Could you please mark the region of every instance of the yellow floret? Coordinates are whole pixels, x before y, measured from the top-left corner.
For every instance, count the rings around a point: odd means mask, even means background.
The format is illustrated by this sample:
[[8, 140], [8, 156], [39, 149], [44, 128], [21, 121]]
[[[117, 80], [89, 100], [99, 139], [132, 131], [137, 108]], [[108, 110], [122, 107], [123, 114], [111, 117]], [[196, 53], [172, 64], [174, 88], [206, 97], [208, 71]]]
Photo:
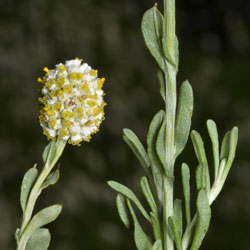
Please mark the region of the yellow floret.
[[49, 72], [49, 71], [48, 67], [44, 67], [43, 70], [43, 71], [48, 72]]
[[83, 76], [83, 74], [79, 72], [80, 73], [78, 73], [76, 78], [78, 79], [76, 80], [81, 80]]
[[65, 127], [69, 127], [73, 125], [73, 123], [72, 122], [68, 120], [64, 120], [63, 123], [63, 124]]
[[89, 100], [85, 103], [91, 107], [97, 106], [97, 102], [90, 100]]
[[81, 90], [87, 93], [90, 93], [89, 86], [88, 88], [88, 84], [89, 83], [85, 82], [81, 85]]
[[65, 118], [69, 118], [69, 119], [74, 117], [74, 113], [68, 110], [64, 110], [61, 114], [62, 117]]
[[75, 80], [76, 80], [77, 76], [77, 74], [76, 73], [72, 73], [70, 76], [70, 79]]
[[96, 77], [98, 72], [98, 70], [93, 70], [89, 72], [90, 76]]
[[63, 88], [65, 93], [70, 94], [73, 90], [73, 85], [71, 84], [67, 84], [69, 85], [64, 86], [64, 88]]
[[54, 129], [55, 125], [56, 127], [57, 122], [58, 121], [54, 118], [50, 120], [49, 123], [51, 128]]
[[62, 76], [63, 77], [59, 77], [56, 82], [57, 86], [59, 87], [63, 87], [65, 82], [65, 78]]
[[61, 107], [62, 107], [62, 103], [60, 102], [58, 102], [54, 104], [53, 107], [55, 110], [60, 111]]
[[100, 80], [100, 77], [97, 81], [97, 89], [100, 90], [102, 89], [104, 81], [105, 81], [105, 78], [101, 78]]
[[66, 136], [68, 136], [69, 133], [68, 132], [67, 128], [64, 128], [64, 127], [60, 129], [59, 132], [58, 138], [61, 139]]
[[50, 115], [50, 117], [55, 115], [55, 112], [52, 110], [47, 110], [46, 113], [49, 117]]
[[65, 69], [64, 65], [60, 65], [59, 69], [62, 73]]
[[42, 83], [43, 83], [43, 81], [41, 77], [38, 77], [37, 82]]

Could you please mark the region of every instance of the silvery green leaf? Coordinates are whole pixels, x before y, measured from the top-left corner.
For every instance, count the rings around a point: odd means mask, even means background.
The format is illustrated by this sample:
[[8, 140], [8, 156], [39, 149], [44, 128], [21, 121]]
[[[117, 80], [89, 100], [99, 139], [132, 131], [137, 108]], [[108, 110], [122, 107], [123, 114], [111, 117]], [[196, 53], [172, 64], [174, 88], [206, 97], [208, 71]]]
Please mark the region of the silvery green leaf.
[[154, 244], [152, 250], [162, 250], [162, 244], [161, 240], [157, 240]]
[[152, 7], [152, 8], [146, 11], [143, 16], [142, 21], [141, 28], [144, 40], [147, 47], [154, 58], [159, 65], [162, 70], [165, 71], [165, 59], [161, 42], [162, 38], [162, 32], [163, 28], [162, 27], [163, 19], [162, 15], [156, 7]]
[[198, 250], [206, 234], [209, 227], [211, 216], [211, 211], [207, 197], [206, 191], [203, 189], [201, 189], [198, 194], [197, 203], [197, 220], [194, 235], [192, 243], [190, 250]]
[[183, 191], [184, 195], [185, 207], [185, 211], [187, 227], [191, 222], [191, 217], [190, 200], [190, 172], [189, 168], [187, 164], [183, 163], [182, 166], [181, 170], [182, 178]]
[[25, 237], [30, 236], [38, 229], [47, 224], [52, 222], [57, 218], [60, 213], [62, 209], [62, 206], [58, 204], [47, 207], [41, 210], [36, 214], [33, 217], [29, 223], [25, 231], [24, 230]]
[[49, 230], [44, 228], [39, 228], [33, 233], [27, 243], [25, 250], [47, 250], [49, 246], [51, 238]]
[[212, 120], [208, 120], [207, 123], [207, 127], [210, 138], [212, 143], [213, 155], [214, 161], [214, 165], [215, 179], [217, 178], [219, 165], [219, 143], [217, 127], [214, 121]]
[[230, 139], [230, 135], [231, 131], [228, 131], [225, 135], [222, 142], [220, 153], [220, 160], [225, 159], [223, 158], [228, 158], [229, 152]]
[[38, 175], [38, 171], [35, 164], [33, 167], [28, 170], [25, 174], [22, 182], [21, 189], [20, 201], [23, 212], [25, 211], [26, 206], [29, 196], [31, 190], [36, 180]]
[[188, 81], [184, 81], [181, 86], [180, 91], [178, 102], [177, 117], [176, 121], [175, 144], [175, 158], [182, 152], [186, 145], [189, 136], [191, 124], [191, 119], [193, 111], [193, 95], [192, 88]]
[[166, 125], [166, 121], [164, 120], [160, 128], [156, 141], [156, 151], [160, 160], [160, 161], [164, 168], [167, 173], [168, 169], [167, 171], [166, 155], [165, 146], [165, 141], [166, 135], [165, 137]]
[[129, 229], [130, 228], [130, 224], [129, 213], [125, 199], [123, 195], [119, 193], [118, 194], [116, 200], [117, 210], [118, 208], [118, 213], [120, 217], [121, 220], [125, 226], [125, 227]]
[[164, 74], [162, 70], [160, 68], [157, 72], [157, 76], [160, 87], [160, 94], [165, 102], [165, 100], [166, 96], [165, 98], [166, 93], [165, 84]]
[[148, 203], [150, 207], [152, 212], [157, 215], [158, 213], [157, 206], [155, 201], [149, 184], [148, 181], [147, 177], [143, 176], [141, 179], [140, 183], [141, 189], [144, 195], [144, 196]]
[[124, 134], [123, 138], [125, 142], [126, 142], [133, 152], [140, 162], [147, 176], [151, 176], [150, 169], [150, 162], [148, 158], [147, 154], [143, 146], [133, 131], [129, 129], [123, 129], [123, 134]]
[[155, 240], [157, 240], [161, 239], [161, 226], [159, 220], [158, 215], [157, 215], [152, 212], [150, 212], [151, 220], [152, 220], [152, 224], [153, 232]]
[[132, 217], [134, 221], [134, 237], [137, 249], [140, 250], [152, 250], [152, 244], [149, 238], [145, 233], [141, 227], [138, 221], [135, 213], [129, 200], [127, 198], [127, 203]]
[[191, 136], [195, 152], [197, 158], [199, 162], [199, 163], [203, 163], [207, 164], [207, 159], [206, 155], [203, 141], [200, 135], [197, 131], [193, 130], [191, 133]]
[[175, 223], [177, 226], [178, 233], [181, 237], [182, 236], [183, 230], [182, 225], [183, 227], [182, 212], [182, 201], [179, 199], [175, 199], [174, 202], [174, 219]]
[[236, 150], [238, 138], [238, 129], [239, 128], [235, 127], [230, 131], [229, 146], [229, 151], [227, 160], [226, 165], [224, 169], [223, 174], [224, 180], [225, 180], [232, 165], [233, 161], [235, 157]]
[[50, 141], [48, 145], [46, 146], [42, 155], [42, 156], [44, 163], [50, 164], [50, 163], [55, 156], [56, 154], [57, 149], [56, 144], [56, 142], [54, 141]]
[[169, 218], [169, 223], [172, 230], [174, 236], [177, 249], [178, 250], [182, 250], [182, 211], [181, 200], [176, 199], [174, 202], [174, 215], [170, 217]]
[[147, 148], [148, 154], [151, 164], [151, 166], [154, 177], [155, 184], [157, 188], [158, 194], [159, 199], [161, 200], [162, 185], [162, 181], [163, 167], [158, 156], [155, 147], [156, 149], [156, 143], [157, 137], [159, 133], [160, 128], [165, 118], [165, 114], [164, 111], [160, 110], [154, 117], [151, 122], [147, 136]]
[[134, 203], [137, 207], [143, 216], [150, 222], [151, 222], [151, 218], [150, 217], [146, 211], [143, 207], [140, 202], [132, 191], [127, 187], [121, 184], [114, 181], [108, 181], [108, 185], [113, 189], [118, 192], [122, 194], [129, 199], [134, 202]]
[[[207, 191], [207, 195], [209, 195], [210, 191], [210, 177], [206, 155], [203, 141], [199, 133], [198, 132], [193, 130], [191, 133], [191, 136], [193, 144], [195, 151], [196, 156], [199, 162], [199, 168], [200, 166], [202, 171], [197, 175], [200, 176], [202, 181], [203, 185], [205, 185]], [[203, 179], [204, 175], [206, 179], [204, 181]], [[200, 171], [198, 168], [198, 172]]]
[[53, 185], [58, 181], [60, 173], [59, 172], [59, 168], [57, 169], [53, 172], [49, 174], [49, 175], [44, 182], [41, 187], [41, 189], [44, 189], [51, 185]]

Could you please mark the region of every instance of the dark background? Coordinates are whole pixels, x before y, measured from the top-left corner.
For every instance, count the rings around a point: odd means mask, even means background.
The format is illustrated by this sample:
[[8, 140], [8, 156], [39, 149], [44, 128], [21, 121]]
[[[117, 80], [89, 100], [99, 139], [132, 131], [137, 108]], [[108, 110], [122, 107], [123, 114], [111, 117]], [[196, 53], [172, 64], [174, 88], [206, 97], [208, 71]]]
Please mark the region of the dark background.
[[[39, 200], [37, 208], [56, 203], [64, 203], [64, 209], [59, 218], [49, 226], [52, 234], [51, 250], [68, 250], [83, 249], [100, 250], [135, 249], [133, 235], [126, 230], [119, 220], [115, 206], [115, 193], [106, 185], [106, 181], [111, 179], [116, 180], [131, 187], [142, 200], [138, 182], [143, 173], [136, 159], [122, 140], [121, 134], [124, 127], [132, 128], [144, 143], [148, 126], [154, 114], [164, 105], [158, 92], [158, 84], [156, 78], [156, 64], [145, 47], [140, 30], [140, 24], [143, 13], [155, 3], [150, 0], [128, 0], [124, 1], [110, 0], [19, 0], [0, 0], [0, 175], [0, 249], [7, 250], [15, 249], [14, 231], [20, 225], [21, 213], [19, 202], [20, 185], [24, 172], [37, 162], [41, 168], [41, 154], [47, 142], [41, 131], [37, 118], [37, 77], [43, 74], [42, 69], [45, 65], [51, 68], [56, 64], [77, 57], [82, 58], [94, 68], [98, 69], [101, 77], [106, 77], [105, 89], [107, 106], [105, 110], [106, 119], [101, 126], [100, 132], [94, 136], [90, 143], [83, 143], [81, 147], [67, 146], [61, 161], [61, 180], [54, 186], [44, 191]], [[222, 192], [212, 207], [213, 214], [210, 229], [201, 249], [207, 250], [211, 249], [244, 250], [250, 249], [250, 163], [249, 159], [250, 133], [250, 59], [250, 0], [177, 0], [177, 30], [180, 46], [180, 67], [178, 77], [179, 84], [187, 78], [192, 83], [195, 99], [195, 106], [192, 127], [200, 132], [204, 138], [208, 154], [211, 155], [211, 148], [205, 125], [206, 119], [211, 118], [217, 122], [221, 140], [223, 134], [235, 125], [239, 125], [239, 142], [236, 159]], [[187, 162], [193, 171], [197, 165], [190, 142], [176, 165], [177, 176], [182, 161]], [[176, 192], [180, 198], [179, 177], [177, 177]], [[194, 191], [193, 200], [197, 196]]]

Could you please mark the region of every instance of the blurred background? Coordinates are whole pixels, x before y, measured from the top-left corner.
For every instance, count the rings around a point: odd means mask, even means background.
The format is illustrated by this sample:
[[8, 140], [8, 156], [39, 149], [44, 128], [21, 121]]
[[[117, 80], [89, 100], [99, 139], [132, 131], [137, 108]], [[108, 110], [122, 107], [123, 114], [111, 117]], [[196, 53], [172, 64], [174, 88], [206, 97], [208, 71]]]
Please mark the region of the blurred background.
[[[46, 66], [52, 68], [59, 62], [79, 57], [99, 71], [100, 76], [105, 78], [106, 119], [101, 126], [100, 132], [88, 143], [83, 143], [81, 147], [67, 146], [61, 161], [61, 177], [56, 185], [45, 190], [38, 202], [37, 209], [56, 203], [63, 203], [64, 209], [59, 218], [49, 226], [52, 236], [50, 250], [70, 250], [83, 249], [100, 250], [135, 249], [133, 234], [126, 230], [120, 221], [115, 206], [115, 193], [105, 184], [109, 180], [116, 180], [132, 188], [143, 201], [138, 183], [140, 177], [144, 174], [138, 162], [122, 139], [122, 128], [132, 128], [144, 144], [149, 124], [154, 114], [164, 106], [158, 91], [158, 85], [156, 77], [156, 64], [145, 47], [140, 30], [140, 25], [142, 14], [156, 2], [149, 0], [128, 0], [124, 1], [110, 0], [0, 0], [0, 167], [0, 249], [5, 250], [15, 249], [14, 231], [20, 225], [21, 213], [19, 202], [19, 194], [22, 177], [27, 169], [37, 162], [41, 168], [41, 154], [47, 142], [37, 121], [37, 77], [43, 75], [42, 68]], [[239, 126], [239, 141], [237, 157], [222, 192], [213, 205], [212, 210], [213, 215], [209, 232], [201, 249], [206, 250], [212, 249], [243, 250], [250, 249], [250, 111], [250, 0], [177, 0], [177, 30], [180, 46], [180, 64], [178, 78], [178, 85], [187, 78], [191, 82], [194, 92], [195, 104], [192, 128], [199, 131], [204, 138], [208, 156], [211, 156], [211, 147], [205, 123], [208, 118], [214, 119], [217, 123], [221, 140], [225, 132], [235, 126]], [[197, 164], [190, 140], [188, 146], [176, 164], [177, 176], [182, 161], [188, 162], [193, 172]], [[181, 198], [179, 177], [176, 179], [176, 195]], [[196, 196], [195, 190], [192, 197], [194, 203]], [[195, 180], [191, 177], [193, 190]], [[163, 4], [159, 3], [160, 10]]]

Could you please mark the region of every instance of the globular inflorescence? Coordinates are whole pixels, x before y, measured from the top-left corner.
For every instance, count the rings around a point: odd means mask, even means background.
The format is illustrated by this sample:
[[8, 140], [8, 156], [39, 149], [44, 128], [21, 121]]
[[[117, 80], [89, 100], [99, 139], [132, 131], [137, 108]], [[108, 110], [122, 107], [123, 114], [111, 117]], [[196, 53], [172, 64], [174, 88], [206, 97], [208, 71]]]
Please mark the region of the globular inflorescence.
[[83, 64], [81, 59], [75, 58], [77, 59], [66, 61], [66, 64], [57, 64], [54, 69], [51, 70], [46, 67], [44, 69], [46, 75], [42, 78], [38, 77], [38, 80], [42, 85], [40, 92], [39, 103], [39, 120], [45, 135], [50, 139], [58, 139], [65, 140], [74, 145], [79, 145], [83, 141], [89, 141], [92, 134], [97, 132], [101, 123], [104, 118], [104, 109], [105, 103], [103, 99], [104, 93], [102, 89], [105, 78], [98, 78], [98, 71], [91, 68], [88, 64], [84, 63]]

